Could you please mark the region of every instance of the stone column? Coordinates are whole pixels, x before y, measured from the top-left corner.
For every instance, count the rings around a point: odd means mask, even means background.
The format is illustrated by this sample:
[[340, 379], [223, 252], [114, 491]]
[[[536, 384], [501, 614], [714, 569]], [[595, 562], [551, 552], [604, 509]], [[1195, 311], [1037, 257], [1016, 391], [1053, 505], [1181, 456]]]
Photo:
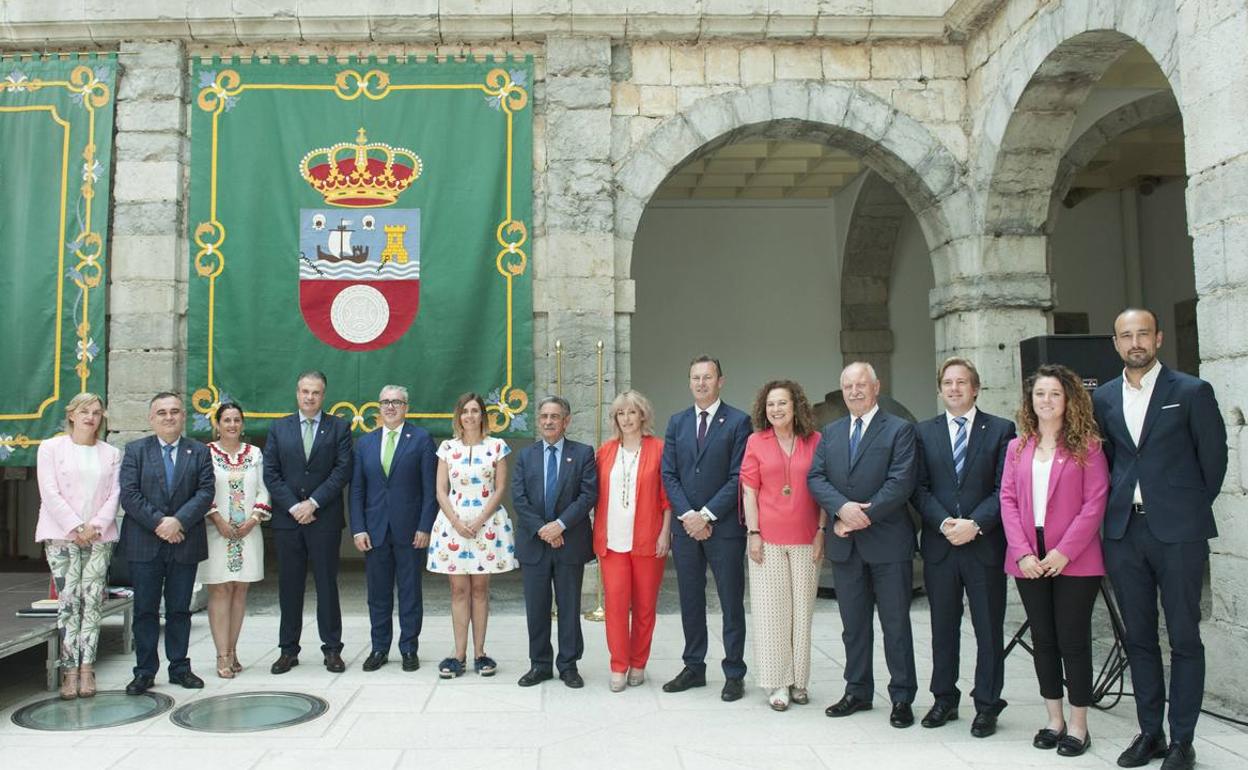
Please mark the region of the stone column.
[[615, 362], [616, 354], [612, 173], [609, 159], [611, 132], [610, 42], [608, 38], [551, 37], [547, 39], [544, 114], [544, 171], [541, 188], [543, 220], [539, 225], [534, 264], [535, 354], [538, 358], [538, 398], [553, 390], [555, 341], [563, 342], [563, 394], [571, 403], [575, 414], [570, 433], [576, 440], [594, 442], [597, 401], [597, 340], [604, 342], [604, 400], [607, 404], [616, 392]]
[[186, 69], [182, 42], [123, 42], [120, 47], [113, 181], [112, 251], [109, 263], [108, 400], [110, 428], [119, 431], [122, 443], [148, 430], [148, 401], [160, 390], [184, 390], [187, 259], [184, 216], [185, 182], [189, 157], [186, 133]]
[[1213, 385], [1227, 426], [1230, 464], [1221, 494], [1214, 506], [1220, 536], [1210, 542], [1212, 610], [1203, 627], [1207, 662], [1206, 693], [1241, 715], [1248, 710], [1248, 668], [1242, 660], [1248, 645], [1248, 500], [1244, 484], [1248, 476], [1248, 454], [1243, 451], [1245, 411], [1248, 406], [1248, 247], [1248, 137], [1241, 128], [1248, 119], [1248, 52], [1241, 43], [1248, 34], [1248, 4], [1241, 0], [1211, 4], [1193, 0], [1182, 0], [1179, 4], [1179, 60], [1183, 88], [1180, 98], [1186, 141], [1188, 223], [1193, 240], [1201, 364], [1199, 374]]

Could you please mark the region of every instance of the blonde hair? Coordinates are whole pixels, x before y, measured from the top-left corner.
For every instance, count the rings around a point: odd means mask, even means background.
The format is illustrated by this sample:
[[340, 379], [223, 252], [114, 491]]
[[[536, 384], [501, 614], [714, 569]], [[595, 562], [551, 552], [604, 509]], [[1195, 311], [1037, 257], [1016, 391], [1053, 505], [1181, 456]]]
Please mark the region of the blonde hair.
[[623, 436], [618, 424], [617, 417], [619, 413], [629, 406], [636, 408], [641, 413], [641, 435], [653, 435], [654, 409], [649, 399], [639, 392], [630, 389], [619, 393], [612, 402], [608, 412], [611, 425], [616, 440], [622, 440]]
[[[102, 412], [106, 412], [105, 404], [101, 396], [91, 392], [81, 392], [73, 397], [66, 405], [65, 409], [66, 415], [65, 430], [67, 434], [72, 432], [73, 426], [71, 415], [80, 409], [93, 403], [99, 403]], [[96, 435], [97, 439], [103, 439], [107, 433], [106, 419], [102, 416]]]

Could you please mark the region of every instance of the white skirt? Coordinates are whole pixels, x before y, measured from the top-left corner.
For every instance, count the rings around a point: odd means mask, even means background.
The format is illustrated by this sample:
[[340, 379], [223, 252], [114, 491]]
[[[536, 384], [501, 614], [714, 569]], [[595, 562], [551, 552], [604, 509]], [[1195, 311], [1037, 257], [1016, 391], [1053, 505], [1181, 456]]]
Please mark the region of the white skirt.
[[260, 526], [256, 526], [234, 547], [230, 548], [230, 541], [223, 537], [211, 523], [206, 523], [208, 548], [208, 558], [199, 564], [197, 582], [204, 584], [216, 584], [228, 582], [256, 582], [263, 579], [264, 572], [263, 557], [263, 535]]

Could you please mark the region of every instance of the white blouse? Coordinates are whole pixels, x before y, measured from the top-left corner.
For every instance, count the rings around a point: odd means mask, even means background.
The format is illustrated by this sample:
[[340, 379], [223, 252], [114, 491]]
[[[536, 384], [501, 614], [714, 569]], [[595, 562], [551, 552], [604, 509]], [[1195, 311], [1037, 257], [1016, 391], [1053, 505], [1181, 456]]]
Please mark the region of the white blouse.
[[607, 531], [607, 548], [618, 553], [628, 553], [632, 551], [634, 529], [640, 450], [629, 450], [620, 445], [610, 474]]
[[93, 508], [101, 477], [101, 470], [98, 447], [91, 445], [73, 444], [73, 454], [75, 466], [81, 487], [84, 492], [78, 513], [84, 524], [90, 521], [94, 512]]
[[1054, 458], [1051, 457], [1047, 460], [1033, 459], [1032, 474], [1033, 495], [1032, 495], [1035, 524], [1036, 528], [1043, 528], [1045, 524], [1049, 482]]

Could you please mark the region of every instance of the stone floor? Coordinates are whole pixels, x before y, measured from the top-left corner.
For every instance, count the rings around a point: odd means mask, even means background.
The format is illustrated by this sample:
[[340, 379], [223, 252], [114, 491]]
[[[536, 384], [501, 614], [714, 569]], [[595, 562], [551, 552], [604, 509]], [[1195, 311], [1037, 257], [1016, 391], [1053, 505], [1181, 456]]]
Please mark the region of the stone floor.
[[[812, 704], [771, 713], [760, 690], [752, 688], [744, 701], [724, 705], [717, 697], [722, 677], [713, 665], [709, 687], [675, 695], [661, 693], [660, 684], [680, 668], [681, 635], [679, 615], [665, 609], [659, 619], [648, 683], [619, 694], [609, 693], [605, 642], [600, 624], [585, 622], [586, 653], [580, 667], [587, 687], [573, 692], [557, 681], [522, 690], [514, 682], [527, 666], [524, 620], [516, 600], [518, 581], [498, 581], [487, 650], [501, 663], [497, 677], [438, 680], [435, 662], [449, 651], [451, 636], [439, 581], [429, 581], [430, 610], [421, 639], [422, 669], [406, 674], [394, 662], [371, 674], [359, 669], [369, 647], [359, 575], [343, 580], [347, 673], [334, 675], [317, 665], [314, 613], [309, 602], [302, 666], [279, 678], [267, 673], [275, 652], [276, 620], [268, 585], [257, 591], [239, 648], [245, 671], [230, 682], [213, 676], [213, 649], [203, 612], [194, 617], [191, 657], [208, 686], [199, 693], [172, 688], [160, 678], [158, 688], [179, 702], [235, 691], [294, 690], [319, 695], [330, 703], [329, 713], [314, 721], [279, 731], [231, 735], [198, 734], [174, 726], [166, 715], [130, 725], [81, 733], [45, 733], [18, 728], [9, 718], [16, 708], [42, 697], [42, 661], [36, 650], [0, 662], [0, 768], [19, 770], [49, 763], [76, 769], [176, 765], [177, 770], [304, 767], [331, 768], [578, 768], [788, 768], [851, 767], [996, 768], [1030, 766], [1109, 767], [1135, 731], [1131, 700], [1090, 717], [1094, 744], [1085, 757], [1067, 760], [1031, 748], [1030, 738], [1044, 718], [1028, 656], [1020, 649], [1008, 658], [1005, 696], [1010, 702], [995, 737], [981, 741], [969, 735], [970, 708], [964, 705], [961, 720], [938, 730], [890, 728], [886, 696], [876, 696], [876, 710], [835, 721], [824, 718], [823, 708], [841, 695], [843, 652], [835, 601], [819, 600], [814, 626]], [[1204, 716], [1197, 748], [1201, 768], [1243, 768], [1248, 762], [1248, 731]], [[132, 659], [119, 653], [120, 629], [114, 624], [104, 629], [98, 670], [101, 688], [121, 688], [129, 678]], [[920, 681], [930, 674], [930, 631], [925, 600], [917, 599], [912, 611]], [[877, 629], [876, 675], [882, 689], [887, 678]], [[964, 674], [968, 673], [973, 642], [967, 626], [963, 649]], [[921, 691], [915, 708], [920, 716], [930, 704], [930, 696]], [[718, 617], [712, 617], [712, 650], [718, 649]]]

